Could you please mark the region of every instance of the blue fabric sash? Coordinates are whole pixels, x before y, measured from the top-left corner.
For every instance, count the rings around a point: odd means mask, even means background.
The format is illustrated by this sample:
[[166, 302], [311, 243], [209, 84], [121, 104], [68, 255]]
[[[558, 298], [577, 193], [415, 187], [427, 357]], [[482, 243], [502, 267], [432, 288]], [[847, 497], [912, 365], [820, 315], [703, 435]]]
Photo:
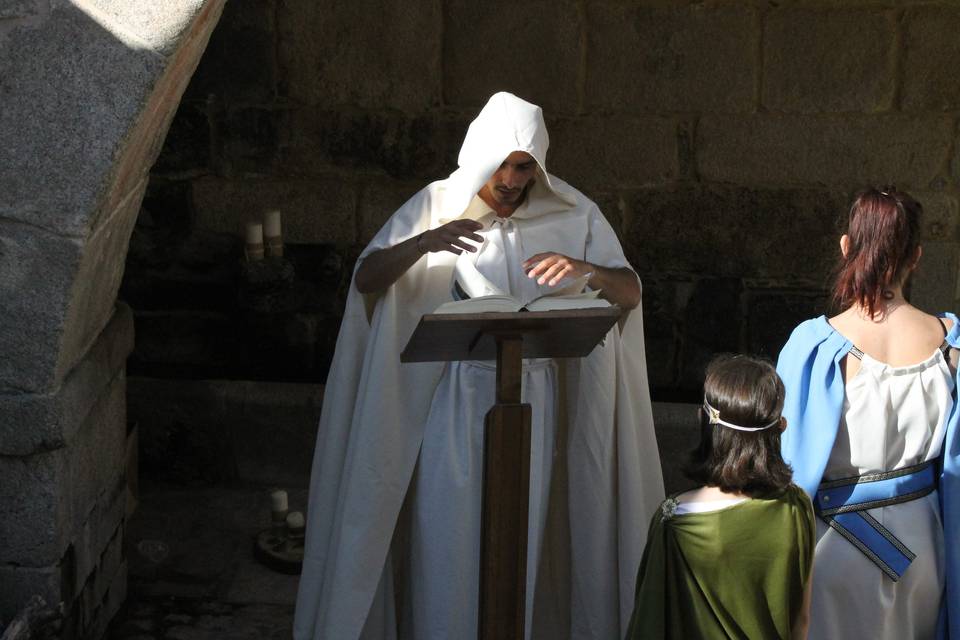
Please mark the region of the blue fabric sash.
[[891, 579], [897, 581], [916, 556], [891, 532], [865, 510], [916, 500], [932, 492], [936, 486], [935, 472], [932, 464], [928, 462], [898, 470], [852, 477], [823, 483], [815, 494], [814, 504], [821, 519], [838, 532], [861, 551]]

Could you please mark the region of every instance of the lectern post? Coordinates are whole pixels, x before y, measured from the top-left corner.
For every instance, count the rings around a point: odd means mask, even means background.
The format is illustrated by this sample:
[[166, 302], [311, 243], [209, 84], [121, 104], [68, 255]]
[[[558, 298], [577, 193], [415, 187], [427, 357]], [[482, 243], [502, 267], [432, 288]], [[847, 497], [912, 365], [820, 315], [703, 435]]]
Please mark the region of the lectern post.
[[521, 403], [522, 358], [584, 357], [599, 343], [620, 317], [620, 310], [614, 307], [557, 311], [461, 314], [434, 314], [424, 315], [400, 357], [402, 362], [469, 360], [496, 360], [496, 403], [485, 417], [484, 478], [483, 486], [478, 639], [483, 640], [524, 640], [525, 623], [531, 412], [531, 405]]

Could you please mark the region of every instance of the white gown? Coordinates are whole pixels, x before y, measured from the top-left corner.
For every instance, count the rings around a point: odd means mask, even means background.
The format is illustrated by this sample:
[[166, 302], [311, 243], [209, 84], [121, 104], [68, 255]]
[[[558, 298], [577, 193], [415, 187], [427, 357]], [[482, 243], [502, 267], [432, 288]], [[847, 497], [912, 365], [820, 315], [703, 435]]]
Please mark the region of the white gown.
[[[937, 491], [913, 501], [867, 511], [917, 555], [897, 583], [890, 579], [867, 557], [819, 518], [814, 565], [810, 639], [855, 639], [926, 640], [934, 638], [939, 608], [944, 589], [944, 539], [938, 504]], [[823, 480], [830, 480], [903, 468], [937, 458], [940, 452], [952, 401], [954, 378], [941, 350], [917, 365], [891, 367], [864, 354], [859, 372], [846, 384], [846, 396], [840, 425]]]
[[[451, 362], [435, 392], [426, 426], [416, 475], [411, 530], [411, 572], [418, 578], [411, 590], [412, 608], [410, 637], [425, 640], [476, 637], [478, 619], [479, 563], [484, 430], [484, 416], [495, 401], [495, 362]], [[531, 404], [531, 464], [528, 532], [526, 637], [532, 637], [533, 599], [548, 504], [557, 408], [557, 369], [553, 360], [524, 360], [522, 387], [523, 401]], [[533, 299], [547, 290], [523, 274], [522, 220], [498, 219], [492, 213], [478, 220], [485, 225], [480, 233], [486, 240], [476, 254], [463, 253], [460, 259], [474, 259], [478, 271], [499, 289], [522, 300]]]

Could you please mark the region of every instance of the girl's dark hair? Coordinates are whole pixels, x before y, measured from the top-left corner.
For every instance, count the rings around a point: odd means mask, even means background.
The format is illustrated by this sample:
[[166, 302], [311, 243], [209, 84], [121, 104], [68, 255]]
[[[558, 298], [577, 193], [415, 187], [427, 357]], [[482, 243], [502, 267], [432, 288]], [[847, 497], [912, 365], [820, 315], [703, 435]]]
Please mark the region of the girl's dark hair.
[[[717, 424], [710, 424], [706, 410], [700, 410], [700, 445], [692, 451], [683, 470], [688, 478], [700, 484], [717, 487], [724, 491], [742, 493], [754, 498], [768, 495], [783, 489], [791, 482], [792, 471], [780, 455], [781, 429], [776, 425], [760, 431], [742, 431]], [[785, 395], [784, 386], [773, 365], [767, 361], [742, 355], [716, 357], [707, 367], [703, 393], [708, 403], [720, 413], [720, 419], [746, 428], [766, 426], [780, 417]]]
[[849, 211], [846, 234], [849, 238], [848, 254], [841, 257], [837, 266], [833, 292], [833, 303], [841, 310], [853, 304], [861, 304], [873, 317], [880, 312], [881, 300], [888, 295], [886, 288], [901, 281], [914, 261], [919, 243], [921, 204], [906, 193], [898, 191], [893, 187], [879, 189], [870, 187], [857, 193]]

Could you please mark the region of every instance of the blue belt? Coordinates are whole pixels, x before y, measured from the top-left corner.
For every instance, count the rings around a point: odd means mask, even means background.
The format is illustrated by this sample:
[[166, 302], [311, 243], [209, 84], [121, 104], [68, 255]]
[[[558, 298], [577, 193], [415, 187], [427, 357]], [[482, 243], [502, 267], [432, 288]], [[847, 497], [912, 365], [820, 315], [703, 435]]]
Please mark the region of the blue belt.
[[837, 531], [862, 552], [893, 580], [897, 581], [916, 556], [884, 526], [869, 514], [865, 510], [916, 500], [932, 492], [936, 487], [935, 473], [931, 462], [892, 471], [865, 475], [825, 482], [820, 485], [814, 499], [818, 514], [824, 522]]

